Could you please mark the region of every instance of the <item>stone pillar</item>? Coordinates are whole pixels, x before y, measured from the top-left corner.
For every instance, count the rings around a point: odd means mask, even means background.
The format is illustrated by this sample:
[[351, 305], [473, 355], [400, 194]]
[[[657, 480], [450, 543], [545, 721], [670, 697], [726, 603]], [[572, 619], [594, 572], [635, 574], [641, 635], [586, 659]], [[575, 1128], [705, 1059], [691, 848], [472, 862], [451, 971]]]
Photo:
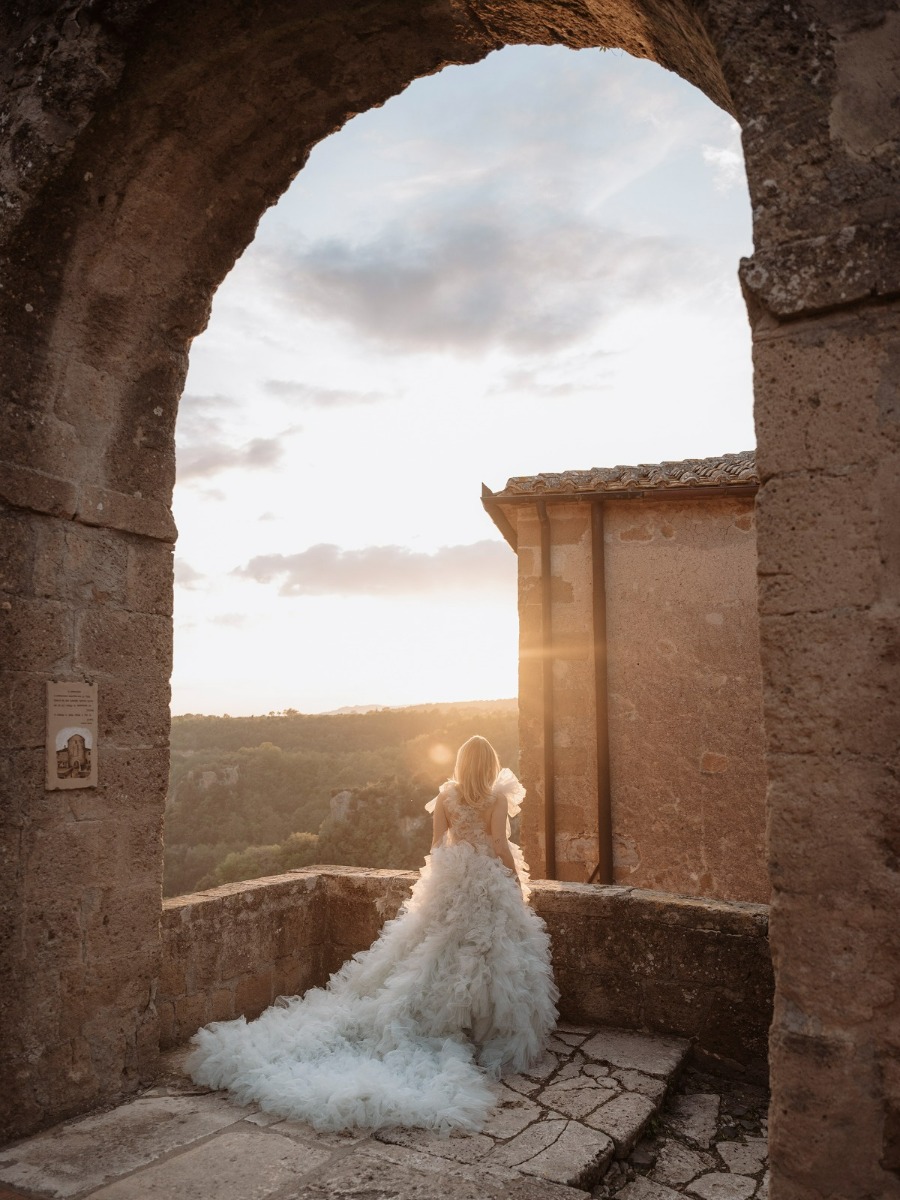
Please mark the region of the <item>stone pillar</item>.
[[833, 1194], [849, 1197], [900, 1196], [900, 1016], [897, 1005], [900, 952], [900, 697], [897, 684], [900, 602], [900, 306], [877, 308], [861, 304], [852, 310], [776, 326], [761, 322], [755, 342], [762, 489], [759, 500], [761, 621], [769, 753], [770, 866], [774, 888], [771, 933], [778, 984], [772, 1043], [773, 1091], [772, 1156], [779, 1181], [774, 1200]]
[[900, 1197], [900, 786], [900, 690], [898, 684], [900, 633], [900, 130], [897, 109], [900, 14], [889, 4], [837, 5], [818, 0], [775, 8], [758, 25], [716, 30], [741, 120], [754, 215], [755, 254], [741, 269], [753, 331], [760, 490], [758, 501], [759, 598], [768, 756], [769, 861], [773, 886], [771, 938], [776, 974], [776, 1006], [771, 1036], [772, 1102], [771, 1123], [772, 1200], [809, 1200], [832, 1195], [847, 1200]]
[[[171, 639], [171, 542], [119, 530], [91, 527], [64, 517], [5, 506], [0, 511], [0, 539], [8, 556], [3, 578], [4, 707], [2, 713], [2, 784], [5, 802], [2, 830], [3, 944], [4, 964], [0, 1021], [3, 1031], [1, 1126], [8, 1137], [135, 1087], [152, 1076], [159, 1047], [154, 997], [159, 962], [162, 820], [167, 781]], [[96, 681], [99, 707], [99, 787], [49, 791], [44, 788], [45, 684], [47, 679]]]

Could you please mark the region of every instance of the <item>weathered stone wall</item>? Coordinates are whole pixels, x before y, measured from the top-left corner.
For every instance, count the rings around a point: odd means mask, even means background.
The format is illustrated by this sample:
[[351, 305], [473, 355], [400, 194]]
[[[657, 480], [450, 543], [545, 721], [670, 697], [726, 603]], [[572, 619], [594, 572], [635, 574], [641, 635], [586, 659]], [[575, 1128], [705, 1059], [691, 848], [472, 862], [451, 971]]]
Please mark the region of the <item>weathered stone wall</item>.
[[321, 981], [328, 921], [322, 903], [324, 888], [318, 874], [302, 873], [227, 885], [209, 891], [162, 901], [162, 958], [157, 1006], [162, 1050], [185, 1042], [197, 1029], [213, 1020], [228, 1020], [242, 1014], [250, 1018], [259, 1015], [278, 995], [300, 993]]
[[724, 498], [684, 502], [673, 500], [611, 502], [605, 506], [606, 572], [612, 812], [616, 881], [683, 893], [764, 902], [769, 898], [765, 837], [765, 751], [756, 585], [757, 563], [753, 500]]
[[[752, 498], [650, 499], [604, 502], [605, 586], [607, 619], [609, 734], [615, 881], [694, 895], [765, 902], [769, 894], [765, 844], [765, 765], [757, 602], [755, 525]], [[551, 544], [554, 755], [557, 879], [584, 882], [598, 861], [597, 738], [593, 621], [591, 502], [547, 504]], [[523, 845], [537, 875], [545, 871], [542, 637], [540, 523], [533, 504], [507, 504], [504, 511], [517, 530], [519, 565], [521, 772], [533, 802], [524, 808]]]
[[[690, 899], [636, 889], [537, 882], [531, 903], [549, 925], [563, 1017], [692, 1038], [703, 1060], [756, 1076], [764, 1074], [773, 985], [767, 938], [766, 906]], [[395, 916], [416, 877], [414, 873], [314, 866], [274, 878], [233, 885], [165, 901], [162, 930], [163, 968], [158, 1004], [165, 1046], [180, 1044], [209, 1020], [257, 1016], [278, 994], [294, 994], [319, 985], [351, 955], [370, 946], [384, 921]]]

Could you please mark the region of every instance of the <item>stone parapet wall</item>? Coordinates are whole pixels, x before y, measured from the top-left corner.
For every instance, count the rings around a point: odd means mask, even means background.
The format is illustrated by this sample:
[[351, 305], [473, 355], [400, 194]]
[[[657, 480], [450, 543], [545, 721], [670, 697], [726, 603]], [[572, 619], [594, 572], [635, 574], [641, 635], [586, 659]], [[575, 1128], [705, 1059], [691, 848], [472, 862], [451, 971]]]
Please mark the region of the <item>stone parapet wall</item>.
[[346, 958], [373, 941], [384, 920], [396, 914], [415, 877], [414, 873], [333, 867], [296, 871], [280, 876], [237, 883], [164, 901], [162, 917], [162, 967], [156, 1005], [159, 1016], [161, 1050], [179, 1045], [209, 1021], [258, 1016], [279, 995], [300, 993], [324, 983]]
[[[539, 881], [534, 884], [532, 904], [549, 926], [563, 1018], [691, 1038], [704, 1060], [757, 1077], [765, 1073], [767, 1036], [772, 1004], [772, 973], [767, 941], [768, 909], [763, 905], [687, 898], [636, 889]], [[370, 945], [384, 921], [395, 916], [416, 878], [415, 873], [335, 867], [314, 867], [281, 876], [232, 885], [166, 901], [162, 920], [163, 970], [157, 1002], [163, 1048], [184, 1042], [207, 1021], [257, 1015], [280, 994], [293, 994], [324, 983], [346, 958]]]

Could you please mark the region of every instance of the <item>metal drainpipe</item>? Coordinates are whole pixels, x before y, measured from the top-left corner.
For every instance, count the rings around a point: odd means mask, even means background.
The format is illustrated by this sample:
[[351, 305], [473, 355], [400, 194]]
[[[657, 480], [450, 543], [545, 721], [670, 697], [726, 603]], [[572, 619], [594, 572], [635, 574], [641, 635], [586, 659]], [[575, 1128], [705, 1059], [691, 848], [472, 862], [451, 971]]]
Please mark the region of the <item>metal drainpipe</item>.
[[542, 670], [544, 809], [545, 857], [546, 879], [556, 879], [556, 842], [554, 738], [553, 666], [552, 645], [552, 594], [550, 521], [544, 501], [540, 499], [537, 503], [537, 511], [540, 523], [542, 620]]
[[605, 504], [601, 501], [591, 504], [592, 563], [592, 602], [595, 691], [597, 772], [598, 850], [598, 862], [588, 881], [593, 883], [596, 878], [602, 884], [614, 883], [613, 865], [608, 688], [604, 522]]

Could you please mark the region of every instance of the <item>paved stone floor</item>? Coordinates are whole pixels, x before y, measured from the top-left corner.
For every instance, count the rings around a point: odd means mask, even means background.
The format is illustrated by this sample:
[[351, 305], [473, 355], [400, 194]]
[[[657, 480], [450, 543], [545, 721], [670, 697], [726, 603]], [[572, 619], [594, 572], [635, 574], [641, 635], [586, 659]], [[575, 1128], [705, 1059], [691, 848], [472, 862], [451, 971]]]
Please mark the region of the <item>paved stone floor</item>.
[[767, 1118], [769, 1094], [766, 1088], [701, 1072], [688, 1067], [659, 1113], [649, 1122], [643, 1137], [625, 1161], [614, 1162], [600, 1184], [591, 1193], [598, 1200], [674, 1200], [681, 1196], [704, 1200], [768, 1200]]
[[561, 1025], [543, 1061], [527, 1076], [510, 1077], [498, 1086], [498, 1107], [482, 1133], [444, 1138], [415, 1129], [323, 1134], [300, 1122], [280, 1120], [193, 1085], [180, 1071], [183, 1051], [168, 1056], [160, 1083], [129, 1103], [65, 1123], [0, 1151], [0, 1200], [30, 1197], [46, 1200], [416, 1200], [474, 1200], [483, 1196], [512, 1200], [586, 1200], [586, 1192], [604, 1200], [666, 1200], [683, 1194], [697, 1200], [762, 1200], [765, 1196], [765, 1093], [683, 1069], [688, 1043], [617, 1031]]

